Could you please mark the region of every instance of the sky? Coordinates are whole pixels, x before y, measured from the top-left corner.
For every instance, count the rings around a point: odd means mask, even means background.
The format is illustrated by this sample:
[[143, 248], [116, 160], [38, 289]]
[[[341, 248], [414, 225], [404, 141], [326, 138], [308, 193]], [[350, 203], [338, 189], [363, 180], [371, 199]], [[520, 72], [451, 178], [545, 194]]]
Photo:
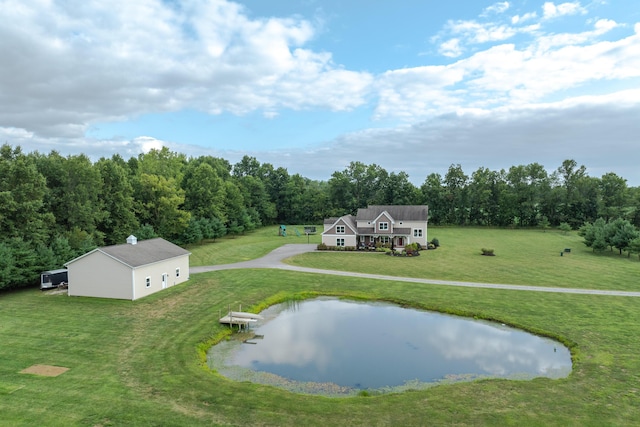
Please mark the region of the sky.
[[640, 4], [637, 0], [515, 1], [456, 0], [447, 2], [419, 0], [110, 0], [0, 0], [0, 143], [21, 147], [24, 152], [85, 154], [95, 160], [118, 153], [126, 159], [163, 146], [192, 158], [207, 154], [236, 163], [246, 155], [311, 179], [325, 181], [354, 162], [378, 165], [390, 173], [406, 172], [413, 183], [420, 186], [431, 172], [444, 176], [450, 166], [459, 164], [468, 176], [481, 167], [498, 170], [537, 162], [553, 173], [566, 159], [573, 159], [595, 178], [611, 171], [626, 179], [629, 186], [640, 186]]

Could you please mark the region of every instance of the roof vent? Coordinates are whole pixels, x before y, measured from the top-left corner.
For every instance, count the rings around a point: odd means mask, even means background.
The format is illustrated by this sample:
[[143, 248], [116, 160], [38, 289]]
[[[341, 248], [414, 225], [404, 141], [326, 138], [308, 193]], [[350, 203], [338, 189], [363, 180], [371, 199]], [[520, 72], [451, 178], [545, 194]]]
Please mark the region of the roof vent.
[[127, 244], [136, 245], [137, 243], [137, 239], [134, 235], [130, 235], [126, 240]]

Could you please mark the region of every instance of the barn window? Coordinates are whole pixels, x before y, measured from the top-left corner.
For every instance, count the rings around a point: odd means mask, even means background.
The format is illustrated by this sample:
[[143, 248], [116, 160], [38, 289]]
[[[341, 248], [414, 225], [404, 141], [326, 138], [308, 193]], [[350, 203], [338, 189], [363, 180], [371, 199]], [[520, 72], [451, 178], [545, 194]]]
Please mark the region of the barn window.
[[147, 288], [149, 288], [151, 284], [151, 277], [149, 276], [148, 275], [145, 279], [145, 284]]
[[176, 277], [180, 277], [180, 268], [176, 268]]

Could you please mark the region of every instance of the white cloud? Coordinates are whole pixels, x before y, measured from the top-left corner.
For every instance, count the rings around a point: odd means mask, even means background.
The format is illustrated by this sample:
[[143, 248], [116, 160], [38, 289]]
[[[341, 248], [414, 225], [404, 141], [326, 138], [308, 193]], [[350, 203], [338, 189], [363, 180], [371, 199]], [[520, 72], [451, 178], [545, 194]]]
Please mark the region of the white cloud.
[[619, 26], [619, 24], [612, 20], [608, 19], [600, 19], [596, 21], [594, 25], [596, 34], [600, 35], [608, 32]]
[[453, 86], [462, 80], [464, 76], [464, 70], [455, 67], [439, 66], [428, 66], [390, 71], [383, 74], [378, 80], [377, 86], [379, 97], [379, 101], [376, 111], [376, 117], [381, 118], [392, 116], [400, 117], [410, 121], [422, 116], [437, 114], [440, 109], [449, 111], [456, 108], [460, 102], [457, 95], [449, 90]]
[[498, 2], [484, 9], [484, 10], [481, 15], [482, 16], [487, 16], [493, 14], [499, 14], [503, 13], [510, 8], [510, 4], [507, 0], [503, 2]]
[[557, 4], [550, 2], [545, 2], [542, 7], [544, 19], [552, 19], [557, 18], [562, 16], [580, 14], [586, 14], [587, 12], [585, 8], [581, 6], [580, 2], [576, 1], [577, 2], [567, 2], [555, 5]]
[[[637, 160], [640, 156], [640, 147], [636, 137], [640, 132], [640, 90], [629, 90], [602, 96], [578, 97], [552, 103], [505, 107], [491, 111], [470, 109], [456, 113], [445, 113], [408, 126], [382, 129], [368, 129], [343, 136], [329, 146], [297, 152], [289, 150], [286, 157], [276, 152], [259, 153], [261, 161], [284, 165], [292, 173], [299, 173], [315, 179], [329, 179], [325, 164], [332, 164], [331, 171], [344, 169], [352, 159], [367, 164], [377, 164], [389, 171], [406, 171], [415, 185], [420, 185], [429, 173], [436, 172], [444, 176], [449, 165], [460, 163], [468, 175], [481, 166], [494, 170], [538, 162], [551, 172], [561, 165], [563, 160], [574, 159], [580, 164], [586, 165], [591, 176], [599, 177], [608, 172], [614, 172], [630, 181], [630, 185], [640, 185], [640, 175], [637, 168]], [[345, 159], [341, 165], [335, 159]]]
[[[311, 179], [328, 180], [332, 172], [345, 169], [350, 161], [357, 160], [365, 164], [378, 164], [389, 172], [407, 171], [413, 184], [420, 185], [431, 172], [445, 174], [449, 165], [460, 163], [468, 175], [481, 166], [494, 170], [537, 162], [552, 172], [566, 159], [575, 159], [578, 163], [587, 165], [589, 175], [598, 177], [612, 171], [629, 180], [630, 185], [640, 185], [637, 161], [640, 156], [640, 147], [636, 137], [640, 132], [640, 90], [628, 90], [601, 96], [584, 96], [569, 98], [558, 102], [532, 104], [499, 108], [492, 111], [468, 109], [454, 113], [444, 113], [414, 124], [391, 128], [369, 129], [347, 134], [326, 145], [293, 149], [249, 152], [226, 150], [221, 151], [186, 145], [181, 145], [145, 137], [132, 140], [95, 140], [81, 151], [95, 159], [117, 153], [126, 158], [137, 155], [158, 144], [166, 146], [172, 150], [193, 156], [206, 155], [221, 157], [234, 164], [245, 155], [255, 156], [259, 161], [286, 168], [290, 174], [298, 173]], [[21, 133], [28, 144], [15, 144], [45, 153], [55, 149], [62, 154], [75, 153], [87, 142], [82, 139], [73, 141], [34, 138], [20, 130], [14, 130], [10, 137], [18, 137]], [[0, 129], [0, 138], [9, 137], [5, 130]]]
[[241, 114], [256, 110], [323, 108], [337, 111], [353, 109], [365, 103], [372, 77], [367, 73], [342, 69], [334, 64], [330, 53], [312, 51], [303, 47], [316, 34], [313, 25], [304, 19], [292, 18], [249, 19], [240, 5], [222, 0], [169, 3], [158, 0], [114, 0], [108, 4], [97, 2], [68, 3], [27, 1], [2, 3], [3, 24], [0, 28], [0, 51], [3, 55], [3, 65], [0, 69], [0, 127], [27, 129], [37, 135], [58, 138], [82, 137], [91, 123], [120, 120], [148, 112], [176, 111], [187, 107], [215, 114], [226, 111]]
[[537, 18], [537, 13], [535, 12], [530, 12], [522, 15], [514, 15], [511, 19], [511, 23], [514, 25], [525, 23], [525, 22], [533, 20]]
[[460, 44], [460, 39], [456, 38], [452, 38], [442, 43], [439, 47], [439, 53], [445, 56], [450, 57], [457, 57], [463, 54], [463, 50]]
[[616, 41], [599, 41], [598, 37], [617, 26], [616, 22], [600, 20], [595, 23], [593, 30], [580, 33], [566, 33], [540, 37], [521, 47], [511, 44], [498, 44], [446, 66], [434, 67], [422, 67], [389, 72], [380, 77], [380, 94], [376, 117], [394, 116], [410, 122], [415, 122], [434, 115], [476, 109], [490, 109], [503, 105], [520, 105], [541, 101], [547, 97], [589, 84], [618, 79], [640, 78], [640, 33], [636, 33]]
[[[638, 174], [630, 159], [640, 158], [637, 141], [628, 138], [638, 134], [639, 94], [627, 90], [592, 98], [571, 96], [573, 90], [614, 81], [616, 90], [636, 85], [640, 78], [640, 23], [634, 26], [635, 33], [619, 39], [601, 37], [624, 25], [607, 18], [591, 22], [592, 30], [576, 33], [545, 33], [548, 20], [587, 12], [579, 2], [544, 3], [541, 18], [534, 11], [506, 17], [508, 2], [498, 2], [485, 10], [486, 20], [450, 21], [432, 40], [450, 63], [392, 70], [378, 76], [336, 65], [330, 52], [313, 50], [307, 47], [317, 34], [315, 24], [300, 18], [251, 18], [241, 5], [222, 0], [195, 0], [188, 2], [147, 1], [75, 2], [0, 1], [4, 24], [0, 28], [0, 51], [4, 60], [0, 72], [0, 141], [42, 151], [83, 152], [94, 158], [118, 153], [129, 157], [162, 145], [191, 155], [210, 154], [238, 161], [246, 152], [222, 152], [146, 137], [97, 140], [85, 136], [94, 123], [125, 120], [145, 114], [190, 109], [216, 114], [226, 112], [242, 114], [258, 110], [266, 118], [275, 118], [285, 110], [311, 110], [350, 111], [363, 106], [375, 108], [374, 119], [388, 119], [400, 124], [394, 129], [366, 129], [336, 139], [333, 144], [307, 149], [256, 153], [259, 159], [311, 177], [323, 179], [328, 165], [337, 171], [336, 159], [357, 160], [409, 172], [415, 180], [421, 180], [430, 169], [446, 167], [452, 162], [496, 167], [495, 153], [514, 152], [507, 165], [537, 161], [554, 168], [565, 158], [574, 158], [595, 168], [617, 163]], [[612, 149], [603, 154], [600, 144], [605, 141], [623, 153], [614, 160]], [[604, 85], [594, 93], [606, 94], [614, 90]]]
[[462, 35], [472, 43], [482, 43], [505, 40], [513, 36], [516, 32], [515, 28], [505, 25], [500, 25], [493, 23], [480, 23], [473, 21], [451, 21], [448, 25], [451, 32], [455, 35]]
[[141, 136], [136, 138], [132, 141], [133, 145], [140, 147], [141, 152], [146, 153], [152, 150], [158, 150], [162, 149], [165, 142], [152, 137], [146, 136]]

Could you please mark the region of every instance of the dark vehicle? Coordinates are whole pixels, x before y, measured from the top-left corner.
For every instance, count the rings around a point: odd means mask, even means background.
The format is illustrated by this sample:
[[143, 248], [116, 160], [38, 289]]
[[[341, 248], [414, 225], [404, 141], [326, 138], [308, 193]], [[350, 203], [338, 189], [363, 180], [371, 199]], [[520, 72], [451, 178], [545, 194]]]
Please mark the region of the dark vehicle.
[[56, 270], [46, 271], [41, 273], [41, 284], [40, 286], [41, 290], [45, 290], [50, 289], [57, 288], [61, 286], [66, 286], [68, 283], [68, 269], [58, 269]]

